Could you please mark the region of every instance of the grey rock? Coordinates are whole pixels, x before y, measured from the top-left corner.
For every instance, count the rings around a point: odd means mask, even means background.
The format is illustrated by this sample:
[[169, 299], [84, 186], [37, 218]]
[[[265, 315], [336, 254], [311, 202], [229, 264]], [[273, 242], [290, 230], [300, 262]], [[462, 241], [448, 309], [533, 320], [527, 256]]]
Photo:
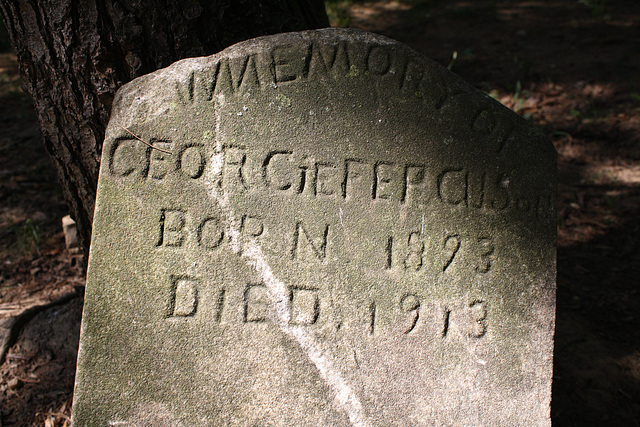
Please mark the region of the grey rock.
[[187, 59], [127, 84], [117, 94], [104, 146], [97, 197], [73, 408], [74, 426], [140, 425], [259, 426], [387, 426], [392, 425], [549, 426], [550, 414], [556, 271], [556, 153], [551, 143], [528, 122], [430, 60], [391, 39], [355, 30], [330, 29], [255, 38], [207, 58]]

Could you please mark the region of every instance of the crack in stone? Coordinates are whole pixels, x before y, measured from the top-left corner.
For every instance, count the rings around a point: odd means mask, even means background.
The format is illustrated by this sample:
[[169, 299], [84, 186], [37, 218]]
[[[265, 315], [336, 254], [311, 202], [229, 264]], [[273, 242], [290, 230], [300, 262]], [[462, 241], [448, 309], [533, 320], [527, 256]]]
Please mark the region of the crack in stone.
[[[290, 325], [290, 316], [288, 292], [285, 284], [275, 276], [260, 247], [254, 239], [242, 238], [233, 212], [229, 206], [227, 197], [219, 191], [214, 182], [206, 182], [210, 197], [218, 204], [222, 212], [226, 230], [230, 239], [230, 246], [233, 252], [246, 259], [247, 264], [257, 272], [268, 290], [274, 306], [279, 328], [296, 342], [314, 364], [321, 377], [330, 387], [340, 408], [347, 414], [352, 425], [359, 427], [368, 427], [372, 425], [357, 395], [340, 372], [333, 357], [329, 351], [323, 349], [320, 343], [307, 331], [303, 327]], [[214, 161], [217, 165], [222, 165], [224, 161], [224, 152], [219, 145], [217, 157]]]

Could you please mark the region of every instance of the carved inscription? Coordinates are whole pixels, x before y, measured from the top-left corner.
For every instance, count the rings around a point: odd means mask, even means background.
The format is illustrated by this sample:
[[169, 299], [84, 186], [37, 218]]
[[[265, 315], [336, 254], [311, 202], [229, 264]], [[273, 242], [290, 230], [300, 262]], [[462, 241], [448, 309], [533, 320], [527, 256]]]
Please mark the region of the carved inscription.
[[425, 246], [418, 232], [413, 232], [409, 234], [408, 243], [408, 248], [406, 257], [404, 259], [403, 264], [405, 269], [420, 270], [423, 265], [423, 257]]
[[222, 319], [223, 314], [223, 310], [225, 305], [226, 289], [223, 287], [219, 290], [218, 295], [216, 301], [215, 313], [214, 320], [216, 323], [220, 323]]
[[[176, 131], [171, 114], [165, 126], [132, 130], [161, 150], [155, 150], [123, 131], [105, 143], [105, 169], [117, 184], [136, 186], [135, 191], [183, 188], [202, 200], [166, 202], [147, 215], [148, 248], [160, 258], [188, 259], [186, 251], [200, 251], [197, 256], [230, 262], [214, 273], [225, 283], [211, 283], [189, 274], [213, 274], [210, 269], [184, 268], [187, 273], [164, 277], [161, 313], [170, 326], [202, 321], [215, 328], [239, 327], [249, 334], [274, 326], [309, 331], [312, 335], [356, 333], [361, 341], [392, 338], [411, 344], [483, 339], [495, 332], [492, 308], [478, 292], [505, 286], [489, 286], [498, 272], [515, 262], [506, 255], [511, 234], [499, 229], [509, 221], [554, 221], [554, 190], [531, 178], [530, 169], [511, 159], [531, 136], [511, 122], [512, 118], [479, 97], [458, 97], [474, 90], [421, 59], [384, 45], [310, 41], [280, 45], [260, 54], [245, 50], [232, 58], [217, 58], [176, 81], [173, 108], [198, 112], [197, 123]], [[237, 277], [253, 265], [241, 248], [256, 243], [276, 276], [282, 268], [297, 268], [282, 275], [283, 288], [275, 292], [259, 267], [244, 280]], [[344, 131], [326, 124], [341, 121], [346, 99], [354, 117], [371, 128]], [[355, 90], [326, 97], [326, 104], [313, 104], [325, 88], [346, 88], [350, 78]], [[282, 123], [263, 125], [255, 106], [281, 117]], [[417, 126], [404, 133], [400, 127], [417, 119], [428, 121], [430, 128]], [[371, 102], [358, 101], [362, 87], [371, 88]], [[310, 100], [297, 97], [307, 89], [315, 98]], [[361, 283], [342, 283], [352, 280], [374, 283], [369, 289]], [[240, 272], [228, 271], [241, 264]]]
[[371, 301], [370, 305], [369, 306], [369, 321], [368, 334], [372, 336], [375, 334], [375, 325], [376, 321], [377, 307], [375, 301]]
[[487, 303], [480, 300], [474, 300], [469, 303], [465, 303], [461, 301], [446, 303], [429, 301], [414, 293], [408, 293], [401, 296], [398, 301], [396, 323], [390, 327], [398, 334], [402, 334], [410, 337], [415, 336], [425, 336], [429, 338], [480, 338], [486, 335], [487, 329]]
[[446, 272], [449, 267], [452, 263], [456, 256], [460, 248], [461, 244], [461, 239], [459, 235], [455, 234], [451, 234], [446, 236], [444, 240], [443, 247], [445, 255], [445, 260], [442, 269], [443, 272]]
[[[496, 245], [491, 235], [477, 234], [446, 233], [439, 237], [419, 231], [411, 231], [406, 234], [391, 235], [381, 241], [384, 247], [378, 249], [379, 267], [383, 270], [397, 269], [407, 273], [447, 274], [453, 269], [462, 269], [479, 274], [486, 274], [490, 272], [496, 259]], [[229, 241], [221, 219], [216, 215], [202, 216], [180, 209], [161, 209], [158, 213], [158, 234], [154, 239], [155, 247], [176, 250], [189, 250], [197, 248], [208, 251], [217, 250]], [[316, 263], [324, 263], [333, 257], [327, 257], [328, 251], [336, 250], [332, 245], [333, 224], [298, 221], [289, 225], [283, 224], [278, 226], [278, 230], [289, 230], [289, 233], [271, 233], [270, 236], [282, 236], [280, 241], [276, 241], [276, 247], [282, 248], [283, 255], [288, 254], [292, 260]], [[250, 239], [262, 239], [267, 235], [265, 222], [259, 215], [245, 214], [241, 216], [239, 231]]]
[[108, 169], [111, 174], [116, 176], [127, 177], [136, 172], [139, 178], [146, 178], [149, 172], [150, 160], [152, 149], [131, 136], [116, 138], [112, 141], [108, 149], [109, 158], [108, 163]]
[[210, 250], [218, 248], [223, 241], [225, 234], [222, 223], [219, 217], [215, 216], [206, 216], [203, 218], [197, 218], [183, 210], [177, 209], [161, 209], [159, 217], [158, 226], [159, 233], [156, 242], [156, 247], [181, 247], [186, 244], [195, 245], [195, 246]]
[[224, 158], [225, 158], [223, 171], [222, 188], [234, 188], [236, 192], [241, 193], [248, 190], [248, 184], [243, 171], [246, 161], [245, 147], [232, 145], [226, 148]]
[[171, 149], [171, 154], [159, 150], [155, 150], [131, 136], [127, 136], [114, 139], [109, 146], [109, 153], [108, 168], [112, 175], [123, 177], [132, 177], [160, 182], [172, 174], [188, 181], [202, 178], [207, 162], [205, 147], [201, 144], [189, 143], [174, 144], [170, 141], [164, 139], [150, 138], [150, 143], [155, 147], [163, 149]]
[[197, 227], [196, 238], [198, 246], [201, 246], [207, 249], [215, 249], [221, 244], [225, 234], [220, 220], [216, 217], [208, 217], [200, 222]]
[[[368, 201], [374, 203], [385, 203], [392, 207], [410, 206], [420, 208], [436, 205], [456, 209], [472, 209], [482, 213], [498, 212], [505, 213], [516, 212], [542, 218], [550, 218], [554, 216], [553, 193], [521, 194], [514, 191], [511, 177], [505, 172], [474, 170], [460, 166], [437, 169], [420, 164], [348, 158], [329, 161], [317, 159], [302, 150], [273, 150], [265, 154], [250, 153], [245, 146], [232, 144], [223, 147], [220, 153], [223, 163], [216, 179], [222, 193], [320, 199], [343, 203]], [[114, 175], [126, 178], [149, 180], [158, 184], [171, 177], [189, 182], [200, 182], [208, 169], [214, 167], [208, 164], [214, 153], [208, 151], [202, 144], [179, 143], [170, 154], [154, 150], [135, 139], [120, 138], [113, 141], [109, 149], [109, 171]], [[171, 142], [152, 138], [156, 145], [168, 146]]]
[[403, 333], [407, 334], [414, 330], [419, 319], [420, 315], [419, 309], [420, 307], [420, 302], [417, 296], [413, 294], [406, 294], [401, 298], [400, 303], [400, 308], [403, 313], [409, 314], [409, 320], [405, 329]]
[[[390, 305], [384, 301], [371, 300], [368, 305], [366, 317], [359, 327], [362, 332], [371, 337], [383, 335], [448, 339], [481, 338], [486, 335], [488, 326], [488, 311], [486, 302], [478, 299], [466, 302], [462, 300], [446, 303], [428, 300], [417, 293], [405, 293], [399, 295], [395, 303]], [[274, 317], [272, 296], [264, 283], [249, 283], [243, 286], [231, 286], [231, 292], [241, 292], [240, 299], [228, 298], [228, 287], [222, 287], [211, 294], [211, 300], [199, 301], [200, 290], [205, 286], [211, 286], [200, 279], [185, 275], [171, 275], [169, 279], [169, 295], [165, 318], [195, 318], [201, 307], [205, 313], [211, 313], [206, 320], [218, 325], [223, 321], [228, 324], [246, 325], [271, 323], [279, 321]], [[289, 324], [293, 326], [308, 327], [322, 327], [324, 323], [331, 320], [327, 317], [322, 318], [322, 311], [328, 302], [322, 300], [321, 289], [296, 285], [289, 286], [287, 303]], [[338, 333], [343, 330], [340, 325], [350, 317], [350, 325], [357, 325], [357, 305], [346, 311], [347, 318], [343, 319], [334, 330]], [[380, 318], [391, 319], [391, 323], [380, 324]], [[234, 301], [240, 301], [240, 307], [233, 307]], [[232, 314], [237, 313], [239, 308], [239, 318]], [[350, 332], [357, 332], [351, 327]]]
[[198, 288], [200, 284], [199, 280], [186, 276], [171, 276], [170, 281], [170, 292], [169, 301], [167, 309], [167, 317], [186, 317], [193, 316], [196, 312], [198, 308]]
[[241, 230], [247, 234], [253, 237], [257, 237], [262, 235], [264, 231], [264, 224], [262, 219], [256, 216], [247, 215], [243, 215], [241, 223]]
[[152, 145], [163, 150], [163, 151], [152, 149], [150, 153], [149, 166], [149, 177], [155, 180], [159, 180], [163, 179], [172, 167], [170, 164], [171, 155], [165, 152], [166, 151], [170, 151], [171, 147], [171, 143], [167, 141], [155, 141]]
[[[210, 102], [218, 96], [239, 96], [250, 92], [264, 90], [284, 85], [331, 79], [377, 79], [385, 82], [389, 90], [396, 90], [405, 95], [412, 97], [429, 109], [438, 110], [450, 99], [473, 90], [469, 87], [452, 86], [443, 78], [441, 69], [419, 58], [385, 45], [359, 45], [355, 43], [338, 42], [326, 43], [311, 41], [305, 45], [301, 43], [277, 45], [270, 52], [252, 53], [237, 58], [223, 58], [212, 64], [205, 70], [191, 73], [186, 80], [175, 82], [176, 97], [179, 102], [186, 104], [197, 102]], [[477, 119], [480, 130], [494, 129]]]
[[296, 325], [311, 325], [316, 323], [320, 314], [320, 308], [319, 289], [314, 288], [290, 287], [289, 301], [291, 309], [290, 323]]
[[185, 233], [184, 229], [186, 224], [185, 214], [182, 210], [168, 209], [162, 209], [160, 213], [159, 224], [159, 233], [156, 246], [181, 247], [184, 242], [185, 238]]
[[243, 323], [258, 323], [265, 322], [268, 317], [268, 312], [270, 305], [270, 299], [267, 288], [262, 284], [250, 284], [245, 288], [243, 302], [244, 302], [243, 313]]
[[291, 252], [291, 257], [294, 259], [299, 258], [314, 257], [320, 260], [324, 260], [326, 258], [327, 246], [327, 240], [329, 232], [329, 224], [326, 225], [317, 238], [312, 237], [312, 236], [302, 222], [296, 223], [293, 235], [293, 246]]
[[[365, 80], [373, 89], [378, 84], [383, 85], [386, 92], [397, 91], [393, 96], [409, 99], [433, 114], [444, 112], [443, 106], [472, 91], [470, 86], [445, 78], [441, 69], [406, 51], [385, 45], [337, 41], [324, 41], [320, 38], [273, 46], [270, 51], [229, 58], [223, 58], [175, 83], [177, 99], [183, 103], [211, 103], [218, 97], [240, 97], [251, 92], [277, 89], [281, 85], [308, 84], [339, 79]], [[507, 171], [474, 171], [462, 164], [438, 170], [427, 171], [425, 165], [398, 165], [401, 176], [397, 177], [392, 165], [384, 159], [371, 160], [374, 171], [365, 181], [366, 185], [354, 187], [348, 176], [355, 178], [359, 160], [345, 159], [343, 163], [319, 159], [311, 164], [297, 164], [291, 159], [292, 151], [276, 150], [262, 162], [266, 188], [286, 194], [302, 194], [320, 197], [340, 195], [347, 200], [356, 197], [355, 187], [366, 192], [372, 200], [385, 200], [422, 205], [435, 199], [447, 205], [488, 210], [511, 210], [553, 218], [553, 194], [513, 194], [508, 181], [512, 180]], [[510, 119], [487, 100], [460, 115], [466, 121], [467, 129], [490, 150], [501, 156], [517, 147], [519, 138]], [[242, 147], [228, 146], [229, 155], [226, 161], [221, 185], [228, 191], [240, 193], [248, 190], [251, 184], [245, 167], [250, 163]], [[129, 143], [113, 151], [116, 160], [110, 170], [115, 174], [148, 176], [150, 169], [122, 159], [135, 159], [124, 152], [132, 150]], [[192, 159], [196, 164], [188, 175], [198, 177], [197, 159]], [[151, 160], [161, 162], [165, 156], [153, 154]], [[162, 176], [163, 172], [157, 173], [153, 167], [152, 177]], [[285, 99], [285, 95], [277, 93], [276, 98]]]
[[383, 265], [385, 269], [398, 267], [408, 272], [430, 269], [445, 273], [455, 265], [460, 264], [467, 266], [477, 273], [484, 274], [490, 272], [494, 261], [496, 248], [492, 237], [483, 235], [462, 235], [454, 233], [447, 233], [440, 239], [425, 235], [419, 231], [409, 232], [404, 245], [393, 244], [398, 239], [394, 236], [389, 236], [384, 249]]

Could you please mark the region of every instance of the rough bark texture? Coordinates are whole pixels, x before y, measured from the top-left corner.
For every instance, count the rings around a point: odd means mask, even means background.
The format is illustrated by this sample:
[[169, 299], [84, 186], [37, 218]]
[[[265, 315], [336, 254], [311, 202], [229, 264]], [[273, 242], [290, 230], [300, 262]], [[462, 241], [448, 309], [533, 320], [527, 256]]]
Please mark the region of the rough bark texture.
[[238, 41], [262, 35], [329, 26], [322, 0], [82, 0], [0, 0], [0, 9], [17, 54], [24, 88], [34, 99], [45, 146], [57, 168], [69, 208], [77, 223], [81, 242], [86, 256], [88, 252], [102, 143], [114, 93], [124, 83], [183, 58], [213, 54]]

